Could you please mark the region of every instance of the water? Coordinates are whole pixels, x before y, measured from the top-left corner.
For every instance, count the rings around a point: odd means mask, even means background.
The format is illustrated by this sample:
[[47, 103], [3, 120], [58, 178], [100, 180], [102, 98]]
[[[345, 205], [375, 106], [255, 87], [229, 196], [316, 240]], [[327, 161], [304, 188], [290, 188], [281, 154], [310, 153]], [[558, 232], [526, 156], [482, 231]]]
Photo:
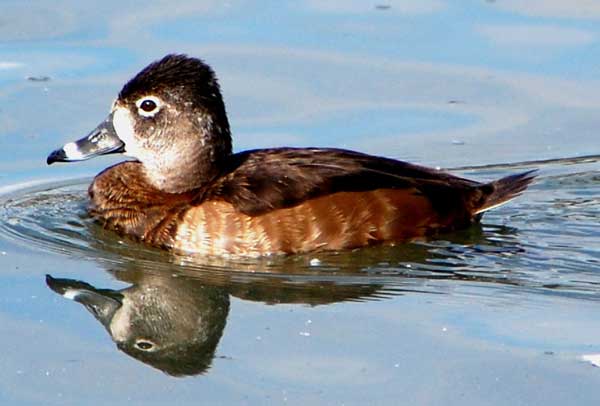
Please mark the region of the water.
[[[0, 404], [130, 403], [285, 404], [597, 404], [600, 371], [580, 357], [600, 353], [597, 317], [600, 295], [600, 144], [597, 132], [600, 87], [597, 52], [599, 7], [586, 1], [561, 2], [380, 2], [220, 3], [107, 2], [93, 6], [64, 0], [56, 7], [7, 1], [0, 27], [0, 298]], [[54, 148], [83, 135], [103, 118], [121, 85], [142, 66], [168, 52], [185, 52], [206, 59], [217, 71], [225, 96], [237, 150], [267, 146], [330, 146], [350, 148], [451, 169], [454, 173], [483, 181], [538, 167], [539, 180], [518, 200], [486, 214], [481, 225], [424, 242], [343, 252], [236, 261], [173, 255], [123, 239], [97, 226], [86, 214], [86, 189], [93, 175], [121, 158], [109, 157], [83, 163], [46, 167], [44, 158]], [[103, 320], [101, 312], [117, 297], [126, 305], [129, 323]], [[98, 300], [89, 309], [60, 295], [71, 289], [84, 289]], [[110, 334], [127, 339], [117, 348]]]

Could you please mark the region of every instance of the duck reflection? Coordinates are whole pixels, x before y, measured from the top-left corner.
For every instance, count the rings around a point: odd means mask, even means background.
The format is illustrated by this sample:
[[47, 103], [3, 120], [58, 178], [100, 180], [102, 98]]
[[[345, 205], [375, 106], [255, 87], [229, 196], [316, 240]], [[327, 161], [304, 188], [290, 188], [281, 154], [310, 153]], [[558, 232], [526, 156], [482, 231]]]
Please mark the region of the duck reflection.
[[[270, 304], [305, 304], [314, 306], [345, 301], [375, 300], [407, 292], [443, 293], [425, 287], [431, 279], [453, 279], [505, 284], [521, 284], [518, 275], [502, 274], [485, 269], [479, 270], [468, 259], [481, 251], [505, 255], [522, 251], [515, 230], [499, 226], [485, 232], [479, 225], [452, 235], [451, 242], [438, 241], [434, 244], [405, 244], [394, 247], [384, 246], [338, 253], [322, 253], [236, 262], [220, 258], [198, 258], [178, 257], [133, 243], [123, 242], [93, 223], [89, 223], [93, 251], [98, 253], [97, 259], [100, 264], [109, 264], [108, 271], [117, 279], [131, 285], [121, 290], [102, 289], [79, 280], [47, 277], [47, 284], [53, 291], [84, 306], [105, 328], [121, 351], [172, 376], [182, 376], [202, 374], [209, 370], [228, 318], [230, 297]], [[407, 268], [401, 264], [413, 264]]]
[[222, 289], [171, 277], [145, 278], [138, 283], [121, 290], [99, 289], [82, 281], [54, 278], [48, 274], [46, 282], [52, 290], [83, 305], [105, 328], [120, 350], [141, 361], [174, 376], [191, 375], [203, 373], [210, 367], [215, 351], [224, 329], [229, 309], [229, 295]]
[[109, 271], [119, 280], [130, 283], [129, 287], [118, 290], [98, 288], [80, 280], [56, 278], [47, 274], [46, 281], [49, 288], [66, 298], [82, 304], [105, 328], [119, 349], [129, 355], [170, 375], [179, 376], [203, 374], [210, 368], [215, 352], [224, 330], [230, 306], [230, 294], [243, 299], [273, 304], [278, 303], [300, 303], [316, 305], [348, 300], [364, 300], [378, 291], [382, 286], [367, 284], [342, 285], [330, 282], [316, 281], [297, 284], [281, 278], [258, 279], [253, 281], [237, 282], [226, 276], [205, 278], [177, 273], [169, 273], [144, 270], [130, 263], [127, 267]]

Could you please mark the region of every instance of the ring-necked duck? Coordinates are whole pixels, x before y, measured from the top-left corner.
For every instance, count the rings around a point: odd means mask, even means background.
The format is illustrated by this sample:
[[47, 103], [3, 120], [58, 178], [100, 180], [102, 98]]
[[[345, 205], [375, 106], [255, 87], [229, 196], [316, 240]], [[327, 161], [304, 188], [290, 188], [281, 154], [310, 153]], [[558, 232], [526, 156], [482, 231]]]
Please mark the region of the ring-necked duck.
[[479, 183], [436, 170], [400, 161], [341, 149], [311, 148], [281, 148], [254, 150], [233, 154], [228, 120], [217, 80], [211, 68], [200, 60], [182, 55], [168, 55], [146, 67], [124, 86], [105, 121], [87, 136], [50, 153], [47, 163], [83, 160], [97, 155], [120, 152], [136, 159], [112, 166], [97, 175], [89, 188], [90, 213], [107, 227], [150, 244], [174, 250], [211, 255], [255, 256], [353, 248], [385, 242], [400, 242], [466, 226], [478, 220], [485, 211], [505, 203], [523, 192], [534, 177], [532, 171], [510, 176], [488, 183]]

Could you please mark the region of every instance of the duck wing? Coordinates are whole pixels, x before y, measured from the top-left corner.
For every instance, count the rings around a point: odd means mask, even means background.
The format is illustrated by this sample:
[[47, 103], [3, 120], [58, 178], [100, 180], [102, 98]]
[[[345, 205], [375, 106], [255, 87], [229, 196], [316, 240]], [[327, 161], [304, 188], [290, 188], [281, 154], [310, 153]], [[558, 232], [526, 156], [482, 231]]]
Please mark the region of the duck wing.
[[304, 148], [279, 148], [247, 151], [233, 155], [226, 173], [218, 178], [202, 195], [202, 200], [211, 199], [225, 200], [235, 206], [238, 211], [253, 216], [264, 214], [270, 211], [294, 206], [311, 199], [340, 192], [354, 192], [371, 191], [379, 189], [401, 189], [405, 193], [408, 188], [413, 193], [423, 195], [429, 199], [433, 208], [441, 214], [450, 213], [457, 210], [464, 212], [466, 207], [477, 206], [476, 200], [481, 200], [486, 191], [481, 188], [482, 184], [433, 169], [420, 166], [401, 161], [340, 149]]

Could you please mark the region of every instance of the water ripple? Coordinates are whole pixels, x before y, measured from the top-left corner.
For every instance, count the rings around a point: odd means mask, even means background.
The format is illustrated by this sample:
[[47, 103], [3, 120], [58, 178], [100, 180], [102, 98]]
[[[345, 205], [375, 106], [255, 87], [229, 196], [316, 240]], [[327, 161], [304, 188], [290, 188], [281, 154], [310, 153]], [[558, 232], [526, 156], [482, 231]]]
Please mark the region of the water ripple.
[[430, 241], [377, 247], [337, 253], [325, 253], [247, 260], [230, 260], [173, 255], [120, 237], [96, 224], [86, 213], [86, 190], [89, 179], [46, 183], [5, 191], [0, 198], [0, 233], [7, 239], [30, 249], [52, 252], [98, 262], [109, 267], [126, 267], [133, 263], [151, 272], [212, 279], [225, 278], [255, 282], [280, 283], [283, 278], [290, 285], [309, 282], [387, 286], [377, 295], [398, 294], [405, 289], [441, 293], [439, 289], [425, 286], [428, 282], [443, 280], [467, 281], [497, 288], [501, 286], [532, 290], [538, 292], [596, 299], [600, 297], [600, 243], [598, 225], [600, 221], [600, 189], [599, 156], [514, 164], [508, 172], [504, 165], [455, 169], [476, 178], [494, 177], [535, 165], [541, 169], [541, 176], [528, 192], [511, 204], [486, 214], [482, 225], [442, 236]]

